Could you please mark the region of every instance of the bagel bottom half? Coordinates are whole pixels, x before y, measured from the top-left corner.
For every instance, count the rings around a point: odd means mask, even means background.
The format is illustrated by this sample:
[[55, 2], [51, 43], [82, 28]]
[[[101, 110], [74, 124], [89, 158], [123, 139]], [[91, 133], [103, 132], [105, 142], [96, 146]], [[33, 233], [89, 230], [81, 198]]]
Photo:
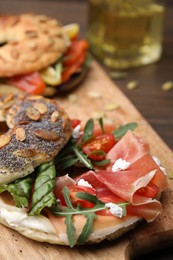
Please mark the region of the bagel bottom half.
[[[58, 217], [51, 215], [50, 220], [45, 216], [41, 215], [37, 216], [29, 216], [24, 208], [18, 208], [12, 205], [4, 199], [4, 196], [0, 196], [0, 223], [18, 232], [24, 236], [37, 241], [42, 242], [47, 242], [51, 244], [68, 245], [68, 240], [66, 232], [65, 217]], [[115, 239], [119, 237], [131, 229], [141, 220], [139, 217], [132, 216], [128, 216], [121, 218], [123, 219], [112, 216], [104, 216], [98, 215], [94, 222], [94, 226], [93, 231], [90, 236], [87, 242], [88, 244], [97, 243], [102, 241], [106, 239], [111, 240]], [[73, 219], [76, 231], [76, 240], [79, 235], [85, 223], [85, 217], [82, 215], [76, 215]]]

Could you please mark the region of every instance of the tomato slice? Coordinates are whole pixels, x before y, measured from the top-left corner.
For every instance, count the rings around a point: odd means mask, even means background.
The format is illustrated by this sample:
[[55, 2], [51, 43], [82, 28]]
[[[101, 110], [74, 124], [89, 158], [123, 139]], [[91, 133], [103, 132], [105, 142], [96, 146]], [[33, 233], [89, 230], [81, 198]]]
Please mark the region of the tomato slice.
[[77, 62], [78, 59], [82, 56], [84, 56], [84, 54], [88, 48], [88, 44], [86, 40], [82, 39], [80, 40], [74, 40], [72, 41], [70, 46], [65, 54], [63, 64], [64, 66], [68, 66], [73, 64]]
[[136, 193], [139, 195], [144, 196], [148, 198], [155, 198], [158, 193], [159, 189], [154, 183], [150, 182], [146, 187], [143, 187], [139, 189]]
[[15, 86], [23, 91], [28, 93], [31, 94], [42, 94], [44, 91], [46, 86], [45, 85], [44, 81], [43, 81], [39, 72], [34, 72], [29, 74], [23, 75], [19, 75], [12, 77], [7, 80], [7, 84], [8, 83]]
[[66, 82], [74, 73], [78, 71], [78, 70], [84, 62], [86, 57], [86, 53], [83, 53], [75, 63], [68, 66], [64, 67], [64, 69], [62, 73], [62, 83]]
[[64, 69], [62, 73], [62, 83], [66, 82], [76, 71], [78, 71], [84, 62], [86, 58], [86, 53], [88, 48], [88, 44], [86, 40], [73, 40], [71, 43], [71, 45], [67, 51], [64, 56], [63, 67]]
[[[73, 186], [69, 186], [68, 188], [70, 192], [70, 198], [73, 205], [73, 206], [77, 207], [75, 206], [81, 206], [83, 208], [91, 208], [95, 205], [94, 204], [88, 201], [86, 201], [76, 197], [76, 193], [79, 192], [86, 192], [90, 194], [95, 195], [95, 190], [89, 187], [84, 186], [80, 185], [71, 185]], [[60, 201], [63, 206], [67, 206], [66, 205], [63, 194], [61, 192], [60, 198], [59, 196]]]
[[91, 159], [97, 161], [104, 160], [106, 156], [106, 153], [114, 146], [116, 142], [113, 134], [102, 134], [104, 135], [99, 135], [93, 138], [84, 144], [82, 147], [83, 152]]
[[[103, 126], [104, 134], [109, 134], [116, 130], [115, 125], [113, 124], [104, 124]], [[100, 126], [100, 124], [99, 126], [98, 124], [94, 126], [94, 130], [93, 135], [95, 136], [103, 134], [103, 132]]]

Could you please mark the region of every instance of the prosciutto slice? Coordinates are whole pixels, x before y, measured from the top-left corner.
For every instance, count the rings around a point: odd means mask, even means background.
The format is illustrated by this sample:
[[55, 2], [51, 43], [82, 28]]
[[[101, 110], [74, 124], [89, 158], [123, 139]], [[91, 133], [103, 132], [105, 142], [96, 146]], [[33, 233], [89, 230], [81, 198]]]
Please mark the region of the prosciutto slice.
[[131, 163], [132, 163], [141, 157], [146, 153], [149, 153], [149, 146], [139, 137], [138, 137], [132, 133], [133, 132], [129, 130], [118, 142], [113, 147], [107, 154], [106, 159], [110, 159], [111, 161], [105, 170], [110, 171], [112, 170], [112, 166], [117, 159], [121, 158]]
[[147, 153], [136, 161], [130, 165], [130, 166], [127, 170], [114, 172], [101, 171], [99, 172], [94, 172], [94, 174], [99, 181], [103, 183], [110, 190], [115, 194], [134, 205], [138, 205], [148, 203], [151, 199], [141, 196], [137, 195], [137, 192], [140, 188], [145, 187], [151, 182], [155, 184], [159, 189], [161, 193], [168, 185], [167, 179], [165, 175], [158, 166], [152, 158], [150, 154]]

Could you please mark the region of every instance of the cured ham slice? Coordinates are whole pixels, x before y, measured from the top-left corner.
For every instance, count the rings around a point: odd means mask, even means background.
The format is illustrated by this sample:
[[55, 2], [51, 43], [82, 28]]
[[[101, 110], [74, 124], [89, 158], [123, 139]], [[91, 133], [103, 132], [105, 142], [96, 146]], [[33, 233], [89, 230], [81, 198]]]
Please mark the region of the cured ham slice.
[[150, 154], [147, 153], [129, 166], [128, 170], [113, 172], [102, 171], [98, 172], [94, 172], [94, 174], [99, 181], [103, 183], [110, 190], [115, 194], [120, 197], [134, 205], [138, 205], [148, 203], [151, 199], [137, 194], [137, 191], [141, 188], [145, 187], [151, 182], [159, 188], [159, 192], [162, 192], [168, 185], [166, 176], [152, 158]]
[[111, 171], [112, 167], [112, 166], [117, 159], [121, 158], [127, 161], [128, 162], [132, 163], [144, 155], [144, 154], [149, 152], [149, 148], [148, 144], [144, 143], [144, 141], [139, 137], [138, 137], [132, 133], [133, 132], [129, 130], [114, 146], [107, 154], [106, 157], [106, 159], [111, 159], [111, 161], [109, 164], [106, 169], [107, 171]]

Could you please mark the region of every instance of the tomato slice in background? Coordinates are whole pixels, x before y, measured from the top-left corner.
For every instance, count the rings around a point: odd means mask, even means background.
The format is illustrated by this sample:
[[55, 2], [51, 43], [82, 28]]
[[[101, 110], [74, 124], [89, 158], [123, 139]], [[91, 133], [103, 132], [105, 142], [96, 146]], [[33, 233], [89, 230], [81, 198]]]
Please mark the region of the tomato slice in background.
[[75, 64], [79, 58], [85, 54], [87, 49], [88, 49], [88, 42], [86, 40], [82, 39], [80, 40], [74, 40], [72, 41], [70, 46], [64, 56], [64, 60], [63, 63], [64, 66], [69, 66]]
[[[104, 160], [106, 156], [106, 154], [115, 144], [116, 142], [113, 134], [101, 134], [103, 135], [99, 135], [93, 138], [84, 144], [82, 147], [83, 152], [91, 159], [97, 161]], [[104, 152], [105, 154], [103, 154]]]
[[[89, 187], [84, 186], [80, 185], [73, 185], [68, 187], [70, 194], [70, 198], [72, 203], [75, 207], [77, 206], [81, 206], [83, 208], [91, 208], [95, 205], [94, 204], [88, 201], [83, 200], [79, 198], [77, 198], [76, 193], [79, 192], [86, 192], [90, 194], [95, 195], [95, 190]], [[61, 195], [59, 197], [60, 201], [63, 206], [66, 206], [66, 202], [65, 202], [63, 194], [61, 192]]]
[[86, 58], [86, 54], [88, 47], [88, 43], [86, 40], [82, 39], [80, 40], [74, 40], [72, 41], [70, 46], [64, 56], [63, 67], [64, 69], [62, 73], [62, 83], [66, 82], [74, 73], [78, 71], [83, 64]]
[[159, 189], [154, 183], [150, 182], [146, 187], [143, 187], [139, 189], [136, 193], [139, 195], [144, 196], [150, 198], [155, 198], [157, 196]]
[[76, 61], [76, 62], [68, 66], [64, 67], [64, 69], [62, 73], [62, 83], [66, 82], [74, 73], [78, 71], [78, 70], [84, 62], [86, 57], [86, 53], [83, 53], [82, 56], [79, 57]]
[[35, 72], [28, 74], [24, 75], [20, 75], [14, 76], [8, 79], [7, 82], [8, 83], [15, 86], [23, 91], [28, 93], [31, 94], [42, 94], [44, 91], [46, 86], [39, 73], [40, 72]]

